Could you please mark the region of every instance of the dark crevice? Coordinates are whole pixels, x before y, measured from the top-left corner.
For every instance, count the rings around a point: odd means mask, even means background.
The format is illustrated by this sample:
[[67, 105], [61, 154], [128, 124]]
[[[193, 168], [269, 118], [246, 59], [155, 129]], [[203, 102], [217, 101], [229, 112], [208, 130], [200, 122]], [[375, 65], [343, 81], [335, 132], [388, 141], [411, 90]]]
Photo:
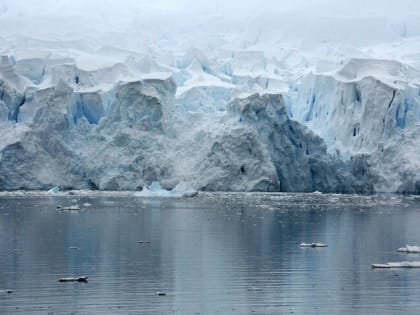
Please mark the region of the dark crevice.
[[22, 99], [22, 100], [18, 105], [15, 110], [9, 113], [9, 117], [8, 117], [10, 121], [18, 122], [18, 117], [20, 110], [21, 107], [25, 104], [26, 100], [26, 94], [25, 94]]
[[360, 92], [356, 87], [355, 91], [356, 97], [356, 101], [359, 103], [361, 103], [361, 96]]
[[90, 178], [88, 181], [89, 188], [92, 190], [99, 190], [99, 188]]
[[41, 82], [45, 76], [46, 70], [46, 65], [44, 65], [42, 69], [41, 78]]
[[396, 94], [396, 90], [393, 90], [393, 95], [391, 100], [388, 106], [388, 110], [389, 109], [394, 101]]

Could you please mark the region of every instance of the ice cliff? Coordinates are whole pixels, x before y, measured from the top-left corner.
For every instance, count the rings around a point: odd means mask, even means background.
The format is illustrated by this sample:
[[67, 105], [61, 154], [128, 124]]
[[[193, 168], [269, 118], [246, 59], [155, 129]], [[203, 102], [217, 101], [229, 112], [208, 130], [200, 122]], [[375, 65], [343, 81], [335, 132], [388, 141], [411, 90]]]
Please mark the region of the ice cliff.
[[[188, 183], [193, 189], [231, 191], [271, 191], [361, 193], [385, 192], [420, 193], [420, 25], [415, 18], [402, 26], [385, 18], [366, 18], [330, 19], [304, 14], [298, 19], [287, 14], [269, 14], [249, 20], [238, 17], [226, 20], [219, 16], [196, 17], [183, 21], [165, 14], [150, 16], [149, 20], [127, 18], [125, 9], [111, 33], [104, 16], [68, 16], [61, 9], [54, 13], [61, 17], [55, 28], [47, 27], [51, 17], [26, 16], [23, 10], [17, 18], [9, 9], [0, 16], [0, 190], [47, 189], [57, 186], [62, 189], [139, 190], [158, 181], [164, 190], [173, 189], [180, 183]], [[373, 29], [361, 36], [361, 29]], [[65, 25], [73, 25], [70, 32]]]
[[419, 161], [420, 153], [419, 141], [420, 129], [420, 71], [395, 61], [381, 60], [351, 59], [336, 71], [330, 73], [310, 74], [304, 79], [298, 96], [292, 110], [294, 118], [307, 126], [326, 141], [330, 153], [344, 160], [350, 159], [355, 156], [362, 154], [366, 156], [371, 169], [378, 177], [375, 186], [375, 191], [415, 193], [419, 193], [420, 183]]
[[[281, 94], [252, 94], [246, 97], [235, 98], [218, 114], [208, 114], [213, 105], [207, 103], [207, 110], [196, 108], [193, 101], [187, 102], [183, 96], [176, 101], [176, 84], [170, 75], [134, 81], [121, 82], [104, 91], [77, 91], [62, 79], [52, 86], [42, 89], [28, 86], [24, 92], [16, 83], [23, 79], [14, 72], [10, 63], [7, 68], [12, 81], [4, 75], [2, 99], [5, 105], [5, 114], [1, 125], [2, 133], [8, 135], [2, 141], [0, 167], [0, 188], [4, 190], [25, 189], [45, 189], [57, 185], [64, 189], [137, 190], [158, 180], [165, 188], [172, 188], [182, 181], [190, 182], [195, 188], [203, 190], [264, 191], [301, 191], [372, 192], [372, 178], [366, 175], [369, 171], [364, 159], [358, 158], [347, 163], [327, 153], [325, 142], [303, 125], [290, 119]], [[194, 100], [207, 99], [215, 100], [225, 94], [216, 86], [208, 86]], [[207, 113], [192, 118], [185, 115], [185, 106]], [[73, 85], [81, 84], [74, 80]]]

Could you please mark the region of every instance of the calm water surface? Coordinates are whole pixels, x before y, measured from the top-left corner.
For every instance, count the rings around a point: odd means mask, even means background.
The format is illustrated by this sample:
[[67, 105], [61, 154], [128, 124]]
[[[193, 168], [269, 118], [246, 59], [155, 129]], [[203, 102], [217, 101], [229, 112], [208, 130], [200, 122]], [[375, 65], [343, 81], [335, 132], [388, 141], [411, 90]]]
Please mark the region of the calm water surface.
[[[0, 198], [0, 314], [290, 314], [420, 314], [420, 269], [372, 270], [369, 264], [393, 261], [420, 260], [420, 256], [397, 253], [394, 249], [407, 245], [420, 245], [420, 199], [409, 197], [377, 196], [369, 197], [306, 194], [206, 194], [190, 199], [143, 199], [122, 195], [89, 195], [50, 197], [33, 194], [12, 195], [2, 194]], [[59, 277], [89, 276], [89, 283], [58, 283]], [[330, 247], [319, 249], [301, 249], [298, 244], [305, 242], [326, 242]], [[89, 204], [80, 211], [56, 211], [56, 205]], [[167, 296], [158, 296], [155, 292], [165, 292]], [[140, 245], [139, 241], [151, 241]], [[2, 290], [14, 290], [9, 294]]]

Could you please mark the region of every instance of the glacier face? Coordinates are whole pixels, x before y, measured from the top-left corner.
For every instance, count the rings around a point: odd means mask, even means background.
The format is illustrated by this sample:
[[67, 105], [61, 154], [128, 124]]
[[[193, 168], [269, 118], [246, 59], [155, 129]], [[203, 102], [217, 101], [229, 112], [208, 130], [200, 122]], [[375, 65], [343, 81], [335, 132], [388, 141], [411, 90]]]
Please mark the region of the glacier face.
[[309, 74], [302, 83], [301, 90], [292, 110], [294, 118], [306, 125], [326, 141], [330, 152], [345, 160], [359, 154], [368, 155], [372, 170], [378, 175], [375, 191], [387, 192], [403, 192], [418, 193], [420, 178], [418, 159], [420, 155], [419, 142], [420, 110], [420, 71], [395, 61], [351, 59], [340, 69], [331, 73]]
[[[248, 21], [237, 16], [241, 28], [218, 16], [209, 17], [204, 24], [200, 18], [175, 23], [170, 30], [162, 22], [173, 18], [159, 15], [153, 23], [122, 18], [113, 33], [109, 31], [102, 18], [80, 15], [78, 20], [62, 17], [76, 26], [64, 40], [61, 36], [65, 30], [61, 24], [55, 28], [21, 26], [21, 33], [10, 26], [17, 21], [6, 12], [0, 19], [0, 190], [47, 189], [56, 186], [66, 189], [138, 190], [158, 181], [164, 189], [173, 189], [178, 183], [187, 182], [195, 189], [229, 191], [273, 191], [359, 193], [387, 192], [420, 193], [420, 68], [419, 24], [413, 23], [402, 26], [386, 19], [334, 19], [334, 32], [328, 29], [329, 19], [311, 16], [308, 22], [314, 29], [295, 29], [289, 15], [268, 15]], [[373, 32], [360, 37], [360, 30], [351, 26], [360, 22], [367, 27], [376, 24]], [[91, 22], [89, 42], [84, 39], [86, 30], [74, 23], [85, 20]], [[351, 43], [340, 41], [340, 35], [349, 34], [354, 38]], [[154, 23], [161, 23], [161, 28], [152, 31]], [[39, 22], [38, 17], [24, 17], [31, 21]]]
[[[164, 187], [173, 188], [178, 182], [187, 181], [200, 190], [265, 191], [301, 191], [372, 192], [370, 177], [362, 178], [353, 172], [354, 163], [345, 163], [329, 155], [324, 141], [298, 122], [290, 120], [281, 94], [255, 94], [242, 98], [236, 98], [227, 105], [224, 114], [201, 116], [195, 125], [175, 103], [176, 86], [172, 78], [163, 79], [148, 79], [118, 84], [104, 94], [97, 92], [77, 93], [61, 79], [54, 87], [35, 91], [29, 101], [20, 107], [22, 111], [17, 111], [17, 122], [10, 120], [2, 124], [3, 132], [17, 135], [1, 147], [0, 181], [1, 189], [46, 189], [54, 185], [69, 189], [136, 190], [158, 180]], [[26, 106], [33, 109], [24, 111]]]

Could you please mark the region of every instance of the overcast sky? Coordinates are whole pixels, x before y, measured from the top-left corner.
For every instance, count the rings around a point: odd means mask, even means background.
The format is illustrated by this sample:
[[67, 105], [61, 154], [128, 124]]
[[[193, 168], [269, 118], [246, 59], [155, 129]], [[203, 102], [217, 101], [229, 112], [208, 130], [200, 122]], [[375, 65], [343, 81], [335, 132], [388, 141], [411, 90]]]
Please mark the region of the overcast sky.
[[5, 11], [9, 11], [9, 14], [32, 14], [36, 15], [58, 11], [62, 13], [75, 11], [94, 12], [95, 10], [108, 12], [129, 11], [132, 9], [155, 9], [175, 12], [192, 13], [208, 13], [231, 14], [236, 11], [251, 13], [256, 12], [286, 10], [303, 10], [314, 14], [321, 15], [351, 16], [360, 15], [364, 16], [368, 15], [385, 16], [391, 17], [393, 16], [416, 15], [420, 13], [420, 0], [0, 0], [0, 10]]
[[251, 43], [258, 41], [297, 40], [304, 39], [306, 43], [342, 40], [351, 40], [365, 43], [374, 40], [388, 40], [401, 36], [407, 37], [420, 36], [420, 0], [0, 0], [0, 37], [7, 38], [12, 37], [16, 34], [44, 39], [57, 38], [75, 39], [88, 37], [107, 42], [114, 42], [122, 36], [109, 38], [113, 34], [125, 34], [127, 45], [132, 45], [133, 38], [152, 36], [175, 38], [181, 45], [183, 40], [190, 45], [199, 46], [211, 41], [209, 37], [219, 38], [220, 33], [240, 33]]

